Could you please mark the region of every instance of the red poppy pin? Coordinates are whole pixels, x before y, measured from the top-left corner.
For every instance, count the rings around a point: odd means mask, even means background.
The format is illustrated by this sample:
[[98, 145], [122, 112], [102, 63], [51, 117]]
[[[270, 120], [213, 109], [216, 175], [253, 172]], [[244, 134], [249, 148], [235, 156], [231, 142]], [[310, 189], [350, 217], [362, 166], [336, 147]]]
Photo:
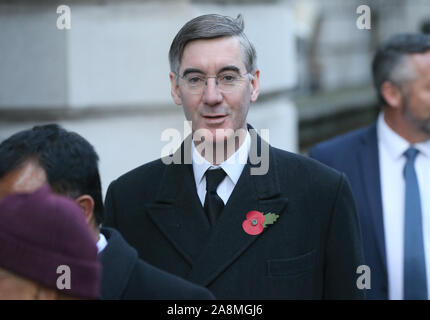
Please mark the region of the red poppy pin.
[[278, 219], [279, 215], [272, 213], [268, 213], [263, 215], [260, 211], [249, 211], [246, 216], [246, 220], [243, 221], [242, 226], [243, 230], [248, 234], [252, 235], [256, 235], [260, 234], [267, 225], [273, 224]]

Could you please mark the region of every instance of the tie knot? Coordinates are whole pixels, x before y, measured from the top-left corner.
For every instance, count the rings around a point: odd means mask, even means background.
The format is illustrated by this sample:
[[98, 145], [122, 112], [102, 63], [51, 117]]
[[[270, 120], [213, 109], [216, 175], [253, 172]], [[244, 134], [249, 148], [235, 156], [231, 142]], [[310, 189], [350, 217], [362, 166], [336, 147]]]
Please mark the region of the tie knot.
[[408, 162], [409, 161], [415, 162], [414, 161], [416, 157], [419, 152], [416, 148], [412, 147], [409, 147], [404, 153], [404, 154], [407, 158]]
[[206, 188], [207, 192], [215, 192], [218, 186], [224, 178], [226, 175], [225, 171], [221, 168], [217, 169], [209, 170], [207, 170], [205, 174], [206, 176]]

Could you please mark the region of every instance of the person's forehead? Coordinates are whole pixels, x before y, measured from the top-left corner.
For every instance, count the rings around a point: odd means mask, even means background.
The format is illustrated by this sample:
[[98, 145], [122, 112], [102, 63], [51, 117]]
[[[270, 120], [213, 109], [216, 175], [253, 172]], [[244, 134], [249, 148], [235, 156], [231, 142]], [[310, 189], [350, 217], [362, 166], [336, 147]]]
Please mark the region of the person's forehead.
[[47, 182], [46, 172], [34, 161], [30, 160], [32, 161], [28, 161], [18, 168], [8, 173], [0, 179], [0, 199], [12, 193], [21, 192], [32, 192], [38, 189]]
[[8, 278], [19, 277], [13, 273], [9, 272], [8, 270], [1, 267], [0, 268], [0, 279]]
[[209, 68], [219, 70], [224, 67], [230, 65], [236, 66], [241, 69], [245, 69], [244, 57], [242, 47], [238, 38], [236, 37], [219, 37], [221, 38], [207, 39], [201, 39], [190, 41], [185, 47], [183, 52], [180, 66], [180, 70], [184, 70], [188, 68], [196, 68], [204, 70]]
[[31, 280], [26, 279], [13, 272], [8, 270], [8, 269], [1, 267], [0, 268], [0, 281], [5, 280], [23, 283], [29, 282], [27, 283], [30, 284], [31, 282]]
[[[3, 293], [7, 296], [12, 293], [12, 295], [18, 297], [16, 294], [20, 295], [25, 294], [25, 290], [33, 290], [37, 284], [35, 282], [27, 278], [21, 276], [15, 273], [4, 268], [0, 267], [0, 286], [6, 286], [6, 290], [4, 292], [0, 292], [0, 297]], [[2, 287], [0, 290], [5, 288]], [[14, 290], [20, 290], [19, 291]]]
[[426, 72], [424, 73], [430, 74], [430, 50], [429, 50], [424, 53], [419, 53], [413, 54], [411, 55], [411, 59], [417, 70], [421, 72]]

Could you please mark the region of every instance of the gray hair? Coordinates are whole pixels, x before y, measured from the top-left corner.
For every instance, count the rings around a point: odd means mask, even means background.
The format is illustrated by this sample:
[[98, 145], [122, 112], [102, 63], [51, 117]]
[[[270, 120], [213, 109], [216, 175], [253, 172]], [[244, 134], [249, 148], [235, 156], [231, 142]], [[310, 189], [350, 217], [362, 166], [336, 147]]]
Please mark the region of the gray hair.
[[189, 21], [183, 26], [175, 37], [171, 45], [169, 52], [170, 70], [178, 75], [180, 64], [185, 46], [190, 41], [201, 39], [209, 39], [223, 37], [238, 37], [243, 51], [245, 64], [247, 72], [251, 73], [257, 69], [256, 64], [256, 50], [243, 31], [244, 29], [244, 22], [241, 14], [238, 15], [236, 19], [226, 16], [215, 14], [210, 14], [197, 17]]
[[387, 105], [387, 104], [381, 93], [381, 86], [385, 81], [389, 81], [398, 87], [403, 90], [402, 86], [408, 81], [415, 79], [416, 75], [416, 71], [411, 62], [409, 54], [424, 53], [430, 49], [430, 35], [428, 35], [417, 33], [407, 33], [405, 34], [398, 34], [391, 37], [380, 46], [373, 59], [372, 66], [373, 80], [375, 88], [377, 91], [379, 101], [383, 105]]

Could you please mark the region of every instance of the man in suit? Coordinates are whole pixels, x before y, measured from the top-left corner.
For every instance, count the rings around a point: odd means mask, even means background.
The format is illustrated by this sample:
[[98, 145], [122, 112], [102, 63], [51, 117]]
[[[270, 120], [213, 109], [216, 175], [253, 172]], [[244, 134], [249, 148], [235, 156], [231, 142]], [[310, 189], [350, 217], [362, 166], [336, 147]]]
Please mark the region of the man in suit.
[[366, 293], [369, 299], [428, 299], [430, 272], [430, 248], [429, 244], [430, 236], [430, 199], [427, 195], [430, 190], [430, 36], [422, 34], [402, 34], [393, 36], [381, 45], [374, 57], [372, 67], [374, 84], [382, 107], [377, 121], [369, 126], [319, 144], [310, 150], [310, 156], [346, 174], [349, 179], [357, 205], [363, 234], [366, 264], [371, 268], [371, 289]]
[[98, 228], [103, 220], [103, 208], [100, 178], [98, 168], [98, 157], [94, 149], [89, 142], [76, 133], [67, 131], [57, 125], [45, 125], [22, 131], [3, 141], [0, 145], [0, 199], [8, 194], [16, 192], [30, 192], [48, 182], [54, 192], [73, 198], [79, 204], [97, 242], [98, 253], [103, 267], [101, 287], [101, 299], [164, 299], [169, 300], [192, 299], [214, 299], [213, 295], [206, 289], [195, 285], [180, 278], [158, 269], [139, 259], [136, 250], [128, 245], [119, 232], [111, 228]]
[[[207, 287], [220, 299], [360, 299], [365, 293], [357, 288], [357, 267], [363, 263], [359, 225], [351, 192], [344, 176], [307, 158], [271, 147], [259, 137], [246, 121], [249, 105], [258, 99], [260, 72], [256, 66], [256, 52], [243, 31], [244, 27], [241, 15], [235, 19], [219, 15], [204, 15], [187, 22], [173, 40], [169, 54], [171, 70], [171, 94], [175, 103], [183, 106], [186, 119], [191, 122], [192, 132], [174, 155], [151, 162], [135, 169], [112, 182], [106, 196], [106, 225], [118, 228], [129, 243], [136, 248], [140, 256], [156, 266]], [[261, 170], [252, 158], [257, 154], [267, 163], [267, 170]]]

